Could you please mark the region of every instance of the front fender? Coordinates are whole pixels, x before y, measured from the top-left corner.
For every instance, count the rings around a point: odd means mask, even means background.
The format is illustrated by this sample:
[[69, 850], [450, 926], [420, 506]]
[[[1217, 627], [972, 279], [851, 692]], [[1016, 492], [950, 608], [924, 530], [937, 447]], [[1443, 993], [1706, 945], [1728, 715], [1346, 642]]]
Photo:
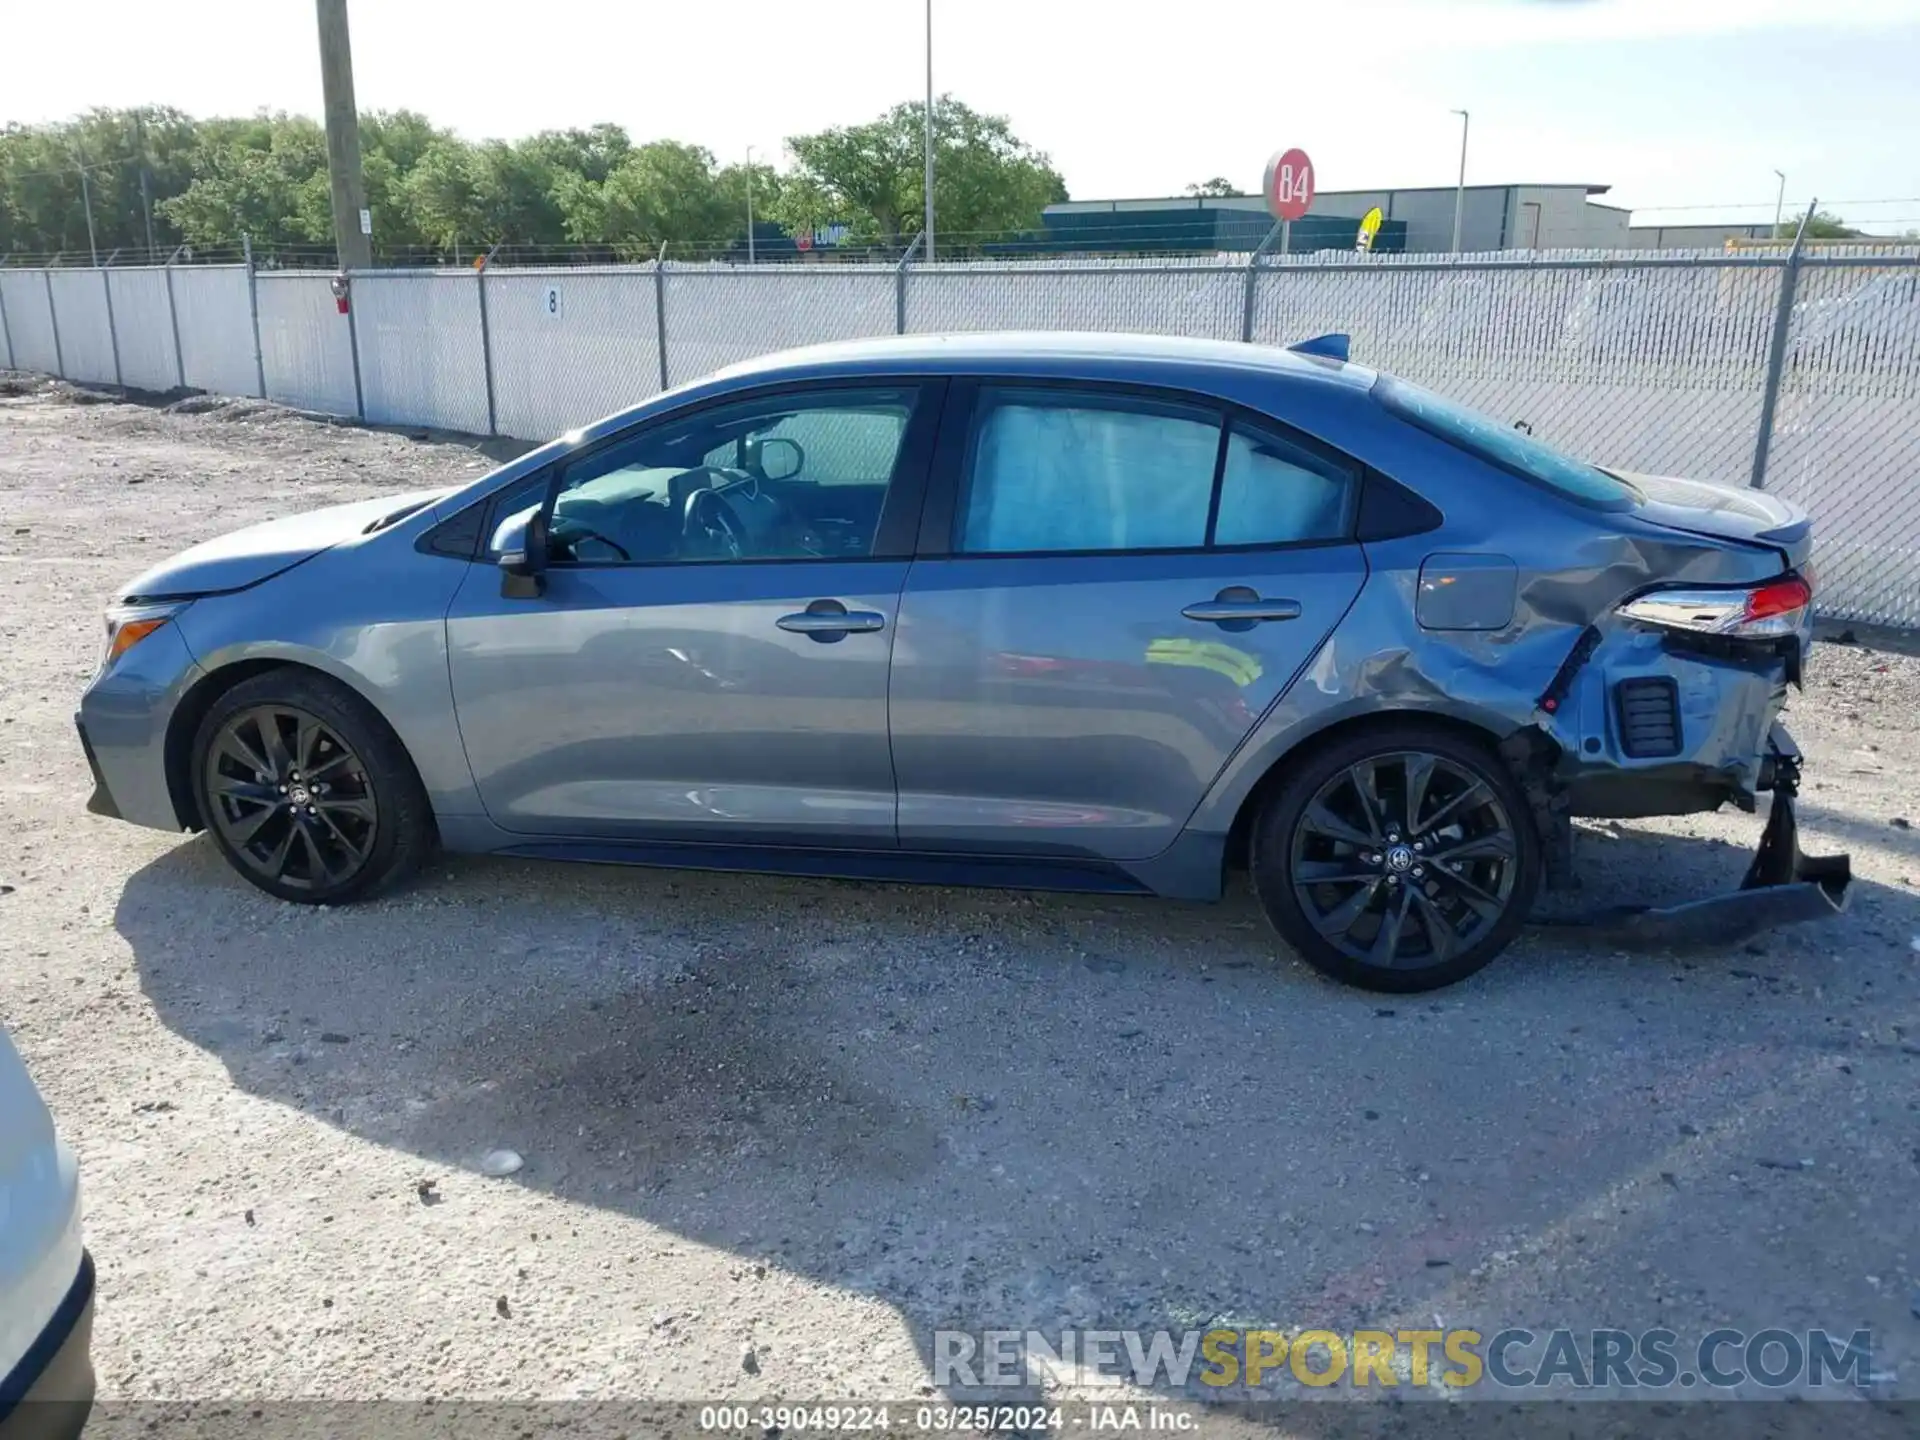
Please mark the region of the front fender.
[[198, 601], [183, 616], [184, 637], [204, 673], [213, 678], [236, 664], [263, 661], [300, 665], [327, 675], [355, 691], [386, 718], [411, 757], [437, 815], [482, 814], [455, 718], [447, 659], [445, 615], [467, 566], [404, 548], [375, 553], [360, 549], [348, 565], [332, 552], [244, 593]]

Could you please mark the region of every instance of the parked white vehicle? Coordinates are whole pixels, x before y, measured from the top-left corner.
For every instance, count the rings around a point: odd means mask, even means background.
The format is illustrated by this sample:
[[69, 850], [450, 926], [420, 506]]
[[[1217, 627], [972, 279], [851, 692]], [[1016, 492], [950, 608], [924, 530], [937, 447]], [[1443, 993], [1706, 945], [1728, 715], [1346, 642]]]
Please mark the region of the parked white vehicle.
[[0, 1031], [0, 1440], [65, 1440], [81, 1431], [90, 1410], [95, 1384], [90, 1355], [95, 1282], [94, 1267], [82, 1241], [78, 1173], [74, 1155], [57, 1137], [48, 1111], [11, 1042]]

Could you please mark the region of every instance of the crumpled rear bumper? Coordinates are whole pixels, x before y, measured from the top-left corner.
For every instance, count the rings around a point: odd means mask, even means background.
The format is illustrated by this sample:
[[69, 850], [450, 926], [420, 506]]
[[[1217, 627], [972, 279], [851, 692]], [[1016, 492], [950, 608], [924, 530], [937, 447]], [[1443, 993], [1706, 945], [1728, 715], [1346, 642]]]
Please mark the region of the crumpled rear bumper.
[[1802, 756], [1782, 725], [1774, 724], [1769, 733], [1759, 787], [1773, 792], [1770, 813], [1752, 861], [1738, 890], [1670, 907], [1614, 907], [1546, 923], [1580, 928], [1620, 944], [1673, 949], [1724, 947], [1781, 926], [1834, 917], [1846, 908], [1850, 898], [1850, 856], [1806, 856], [1799, 848], [1795, 808]]

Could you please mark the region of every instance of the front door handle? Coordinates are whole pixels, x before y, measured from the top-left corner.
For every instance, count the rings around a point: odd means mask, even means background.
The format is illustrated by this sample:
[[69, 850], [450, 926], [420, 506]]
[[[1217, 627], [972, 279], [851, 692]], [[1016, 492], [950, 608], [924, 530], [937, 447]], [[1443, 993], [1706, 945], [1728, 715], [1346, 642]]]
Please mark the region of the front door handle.
[[885, 615], [871, 611], [849, 611], [841, 601], [822, 599], [810, 603], [805, 611], [782, 616], [775, 622], [779, 628], [792, 633], [803, 634], [823, 644], [840, 640], [849, 633], [879, 631], [886, 625]]
[[1297, 600], [1281, 598], [1261, 598], [1256, 590], [1244, 586], [1231, 586], [1221, 590], [1213, 600], [1190, 604], [1183, 608], [1182, 615], [1189, 620], [1214, 623], [1240, 628], [1248, 628], [1263, 621], [1285, 621], [1299, 618], [1303, 609]]

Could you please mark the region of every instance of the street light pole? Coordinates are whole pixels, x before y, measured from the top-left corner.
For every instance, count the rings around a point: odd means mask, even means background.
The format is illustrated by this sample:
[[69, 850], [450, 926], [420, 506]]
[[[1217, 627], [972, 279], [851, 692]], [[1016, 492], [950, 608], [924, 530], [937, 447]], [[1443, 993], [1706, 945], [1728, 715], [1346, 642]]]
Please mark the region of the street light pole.
[[1773, 171], [1779, 180], [1776, 202], [1776, 211], [1770, 237], [1777, 240], [1780, 236], [1786, 178], [1783, 172], [1777, 169]]
[[90, 195], [90, 184], [86, 167], [79, 155], [75, 154], [74, 159], [81, 183], [84, 210], [89, 239], [89, 246], [92, 266], [98, 267], [99, 263], [95, 226]]
[[934, 181], [935, 177], [934, 135], [933, 34], [933, 15], [932, 0], [925, 0], [926, 102], [924, 134], [924, 180], [925, 202], [924, 227], [926, 259], [930, 262], [935, 259], [935, 223]]
[[1461, 250], [1464, 203], [1464, 187], [1467, 157], [1469, 113], [1466, 109], [1456, 109], [1449, 112], [1460, 116], [1462, 121], [1460, 159], [1456, 191], [1456, 201], [1452, 242], [1452, 253], [1459, 254]]
[[755, 262], [756, 256], [753, 208], [753, 198], [754, 176], [752, 166], [753, 147], [749, 145], [746, 150], [746, 190], [748, 261], [751, 266]]

